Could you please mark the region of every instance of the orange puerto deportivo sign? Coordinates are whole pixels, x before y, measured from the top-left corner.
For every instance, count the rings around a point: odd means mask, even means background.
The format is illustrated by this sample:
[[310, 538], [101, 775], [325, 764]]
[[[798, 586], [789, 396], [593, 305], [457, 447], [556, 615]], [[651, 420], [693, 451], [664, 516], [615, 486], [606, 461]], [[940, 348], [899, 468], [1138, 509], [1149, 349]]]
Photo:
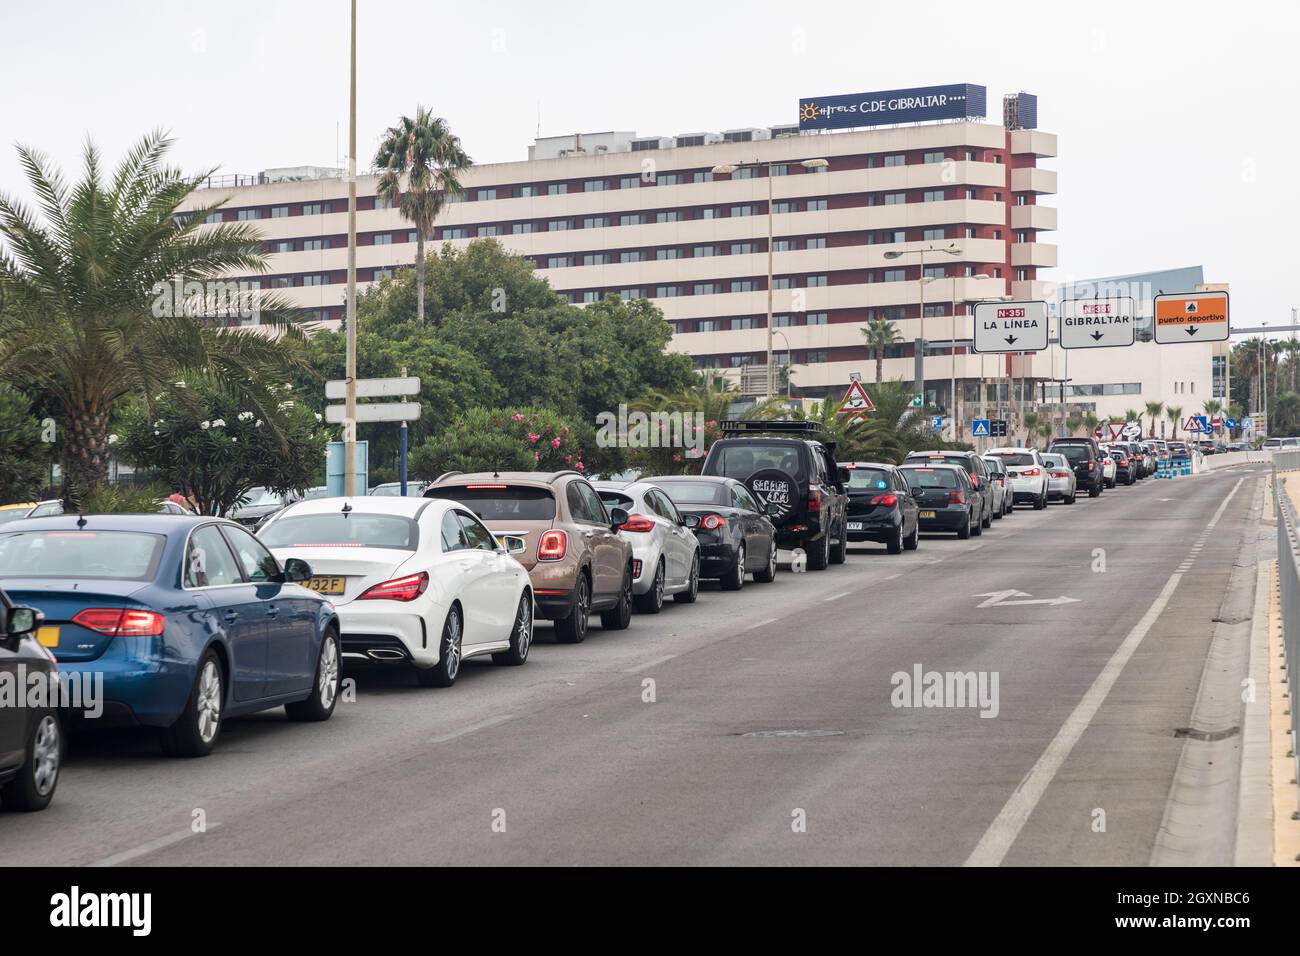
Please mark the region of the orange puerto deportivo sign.
[[1163, 344], [1174, 344], [1188, 342], [1225, 340], [1229, 337], [1228, 295], [1225, 291], [1195, 293], [1170, 293], [1157, 295], [1154, 300], [1155, 342]]

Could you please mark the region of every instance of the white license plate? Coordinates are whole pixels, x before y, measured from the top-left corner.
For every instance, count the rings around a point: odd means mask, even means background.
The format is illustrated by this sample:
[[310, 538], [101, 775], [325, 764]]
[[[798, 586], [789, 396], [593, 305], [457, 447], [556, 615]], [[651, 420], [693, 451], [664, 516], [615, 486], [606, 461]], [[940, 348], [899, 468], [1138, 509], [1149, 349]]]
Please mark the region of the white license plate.
[[850, 531], [861, 531], [863, 527], [863, 522], [849, 522], [847, 525], [847, 529]]

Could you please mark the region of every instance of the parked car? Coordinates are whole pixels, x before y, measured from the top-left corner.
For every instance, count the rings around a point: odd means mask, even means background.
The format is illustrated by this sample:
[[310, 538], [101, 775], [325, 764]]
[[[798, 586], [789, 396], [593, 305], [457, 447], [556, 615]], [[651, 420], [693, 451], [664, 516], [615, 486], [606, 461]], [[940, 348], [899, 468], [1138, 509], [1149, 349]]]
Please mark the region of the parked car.
[[982, 499], [979, 509], [983, 529], [990, 527], [994, 508], [994, 495], [990, 473], [981, 455], [974, 452], [950, 450], [937, 450], [935, 451], [912, 451], [905, 457], [904, 464], [919, 462], [957, 464], [966, 469], [971, 481], [974, 492]]
[[602, 626], [608, 631], [628, 628], [633, 610], [633, 546], [618, 531], [630, 516], [621, 507], [609, 511], [590, 482], [578, 471], [553, 472], [448, 473], [425, 489], [424, 498], [449, 499], [465, 505], [492, 533], [505, 542], [512, 556], [529, 572], [537, 614], [553, 622], [557, 640], [567, 643], [583, 642], [587, 634], [589, 613], [599, 612]]
[[[401, 482], [388, 482], [374, 486], [369, 492], [370, 496], [392, 496], [401, 497]], [[431, 482], [423, 481], [408, 481], [406, 497], [421, 497]]]
[[522, 665], [527, 660], [533, 637], [533, 595], [528, 573], [468, 508], [452, 500], [369, 496], [346, 499], [330, 498], [295, 503], [269, 520], [258, 537], [281, 561], [296, 556], [310, 562], [314, 574], [306, 586], [332, 600], [340, 622], [343, 661], [411, 666], [421, 686], [453, 686], [466, 659], [487, 654], [499, 665]]
[[719, 580], [722, 590], [741, 590], [746, 574], [752, 572], [756, 583], [769, 583], [775, 579], [777, 571], [778, 531], [746, 484], [736, 479], [717, 476], [661, 476], [648, 479], [667, 493], [699, 540], [701, 577]]
[[254, 529], [268, 517], [302, 497], [297, 493], [280, 493], [265, 487], [254, 487], [248, 492], [243, 503], [231, 509], [228, 518], [248, 528]]
[[1086, 490], [1089, 496], [1095, 498], [1100, 495], [1106, 483], [1102, 454], [1098, 443], [1094, 438], [1059, 438], [1051, 441], [1048, 452], [1063, 454], [1070, 463], [1075, 474], [1078, 490]]
[[1000, 457], [984, 455], [982, 458], [989, 473], [990, 486], [993, 492], [993, 516], [995, 520], [1000, 519], [1012, 511], [1012, 491], [1008, 484], [1009, 474], [1005, 465]]
[[204, 756], [213, 749], [226, 718], [282, 706], [292, 720], [321, 721], [333, 714], [339, 685], [339, 626], [329, 600], [301, 586], [312, 578], [309, 564], [296, 558], [282, 564], [242, 526], [224, 519], [150, 514], [71, 516], [27, 520], [0, 528], [0, 582], [13, 600], [42, 610], [59, 670], [80, 674], [87, 680], [102, 678], [105, 713], [96, 722], [104, 727], [116, 722], [161, 728], [165, 751], [178, 756]]
[[63, 513], [63, 505], [61, 500], [55, 499], [36, 502], [27, 502], [11, 504], [0, 506], [0, 525], [30, 517], [41, 517]]
[[919, 544], [919, 507], [902, 473], [893, 464], [873, 462], [854, 462], [843, 465], [850, 473], [846, 487], [849, 496], [847, 531], [849, 542], [871, 541], [885, 544], [889, 554], [898, 554], [905, 550], [915, 550]]
[[982, 535], [983, 521], [982, 509], [984, 499], [975, 489], [968, 471], [961, 464], [933, 463], [923, 462], [905, 462], [899, 469], [917, 502], [920, 531], [955, 531], [959, 539]]
[[803, 548], [807, 553], [807, 568], [817, 571], [844, 561], [847, 553], [847, 499], [844, 487], [845, 477], [834, 456], [835, 442], [813, 422], [728, 421], [722, 424], [723, 436], [711, 446], [701, 471], [704, 476], [729, 477], [744, 482], [777, 529], [779, 546], [786, 549]]
[[986, 453], [986, 457], [1000, 459], [1006, 467], [1013, 506], [1017, 503], [1030, 502], [1036, 510], [1043, 510], [1047, 504], [1048, 479], [1047, 471], [1040, 452], [1034, 448], [1006, 446], [992, 449]]
[[1105, 446], [1099, 445], [1100, 460], [1102, 469], [1104, 488], [1114, 488], [1116, 485], [1116, 463]]
[[671, 595], [677, 603], [694, 603], [698, 594], [700, 575], [699, 542], [666, 492], [651, 482], [598, 481], [593, 483], [608, 509], [621, 508], [629, 514], [629, 520], [620, 526], [619, 533], [633, 548], [633, 592], [635, 608], [641, 613], [658, 614], [667, 595]]
[[1131, 461], [1128, 450], [1120, 443], [1109, 443], [1103, 446], [1103, 453], [1113, 462], [1115, 471], [1115, 484], [1132, 485], [1136, 480], [1134, 473], [1135, 463]]
[[1074, 504], [1077, 496], [1077, 481], [1072, 467], [1063, 454], [1050, 452], [1042, 455], [1048, 479], [1048, 500], [1060, 499], [1066, 504]]
[[[0, 706], [0, 806], [7, 810], [33, 811], [42, 810], [51, 802], [57, 785], [65, 751], [63, 722], [57, 707]], [[22, 680], [19, 693], [25, 693], [32, 677], [52, 682], [56, 671], [55, 657], [39, 641], [39, 631], [44, 619], [37, 609], [15, 604], [0, 590], [0, 671], [10, 680]]]

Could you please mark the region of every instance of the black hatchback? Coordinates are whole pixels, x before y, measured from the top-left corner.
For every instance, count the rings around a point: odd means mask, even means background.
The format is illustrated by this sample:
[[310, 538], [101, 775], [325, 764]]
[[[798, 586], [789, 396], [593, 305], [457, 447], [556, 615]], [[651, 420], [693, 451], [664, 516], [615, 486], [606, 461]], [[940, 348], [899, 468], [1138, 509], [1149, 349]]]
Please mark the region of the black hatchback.
[[[0, 802], [6, 810], [36, 811], [44, 809], [51, 801], [57, 784], [64, 752], [64, 732], [58, 704], [61, 697], [55, 684], [56, 666], [54, 658], [37, 639], [42, 613], [29, 607], [17, 606], [0, 590], [0, 681], [11, 682], [17, 696], [16, 705], [0, 707]], [[45, 688], [38, 697], [31, 692], [38, 686]]]
[[854, 462], [843, 465], [848, 471], [847, 537], [850, 543], [866, 541], [884, 543], [890, 555], [916, 549], [919, 543], [919, 509], [906, 480], [894, 464], [870, 462]]
[[908, 453], [903, 465], [909, 465], [921, 463], [959, 465], [967, 472], [975, 495], [981, 500], [978, 510], [981, 517], [981, 527], [990, 528], [993, 517], [994, 503], [994, 493], [992, 487], [992, 476], [987, 462], [977, 453], [958, 450], [935, 450], [933, 451], [915, 451]]
[[919, 528], [923, 531], [955, 531], [960, 539], [982, 535], [983, 499], [975, 489], [969, 475], [960, 464], [917, 462], [905, 462], [899, 469], [906, 481], [918, 506]]

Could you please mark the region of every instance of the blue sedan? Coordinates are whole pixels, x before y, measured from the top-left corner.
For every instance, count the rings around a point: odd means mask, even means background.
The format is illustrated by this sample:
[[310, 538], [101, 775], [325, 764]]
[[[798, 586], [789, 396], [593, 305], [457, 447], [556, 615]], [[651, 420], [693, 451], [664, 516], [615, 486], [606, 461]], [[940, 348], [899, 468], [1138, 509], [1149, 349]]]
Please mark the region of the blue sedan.
[[[71, 687], [91, 685], [102, 674], [102, 713], [94, 723], [160, 727], [165, 751], [178, 756], [204, 756], [214, 748], [224, 719], [284, 705], [290, 720], [321, 721], [332, 716], [340, 687], [339, 623], [331, 602], [303, 586], [312, 575], [302, 560], [289, 558], [283, 567], [253, 535], [232, 521], [187, 515], [142, 514], [50, 517], [12, 522], [0, 530], [0, 581], [13, 602], [41, 609], [46, 620], [37, 637], [54, 654]], [[86, 703], [84, 697], [73, 713], [87, 718]]]

